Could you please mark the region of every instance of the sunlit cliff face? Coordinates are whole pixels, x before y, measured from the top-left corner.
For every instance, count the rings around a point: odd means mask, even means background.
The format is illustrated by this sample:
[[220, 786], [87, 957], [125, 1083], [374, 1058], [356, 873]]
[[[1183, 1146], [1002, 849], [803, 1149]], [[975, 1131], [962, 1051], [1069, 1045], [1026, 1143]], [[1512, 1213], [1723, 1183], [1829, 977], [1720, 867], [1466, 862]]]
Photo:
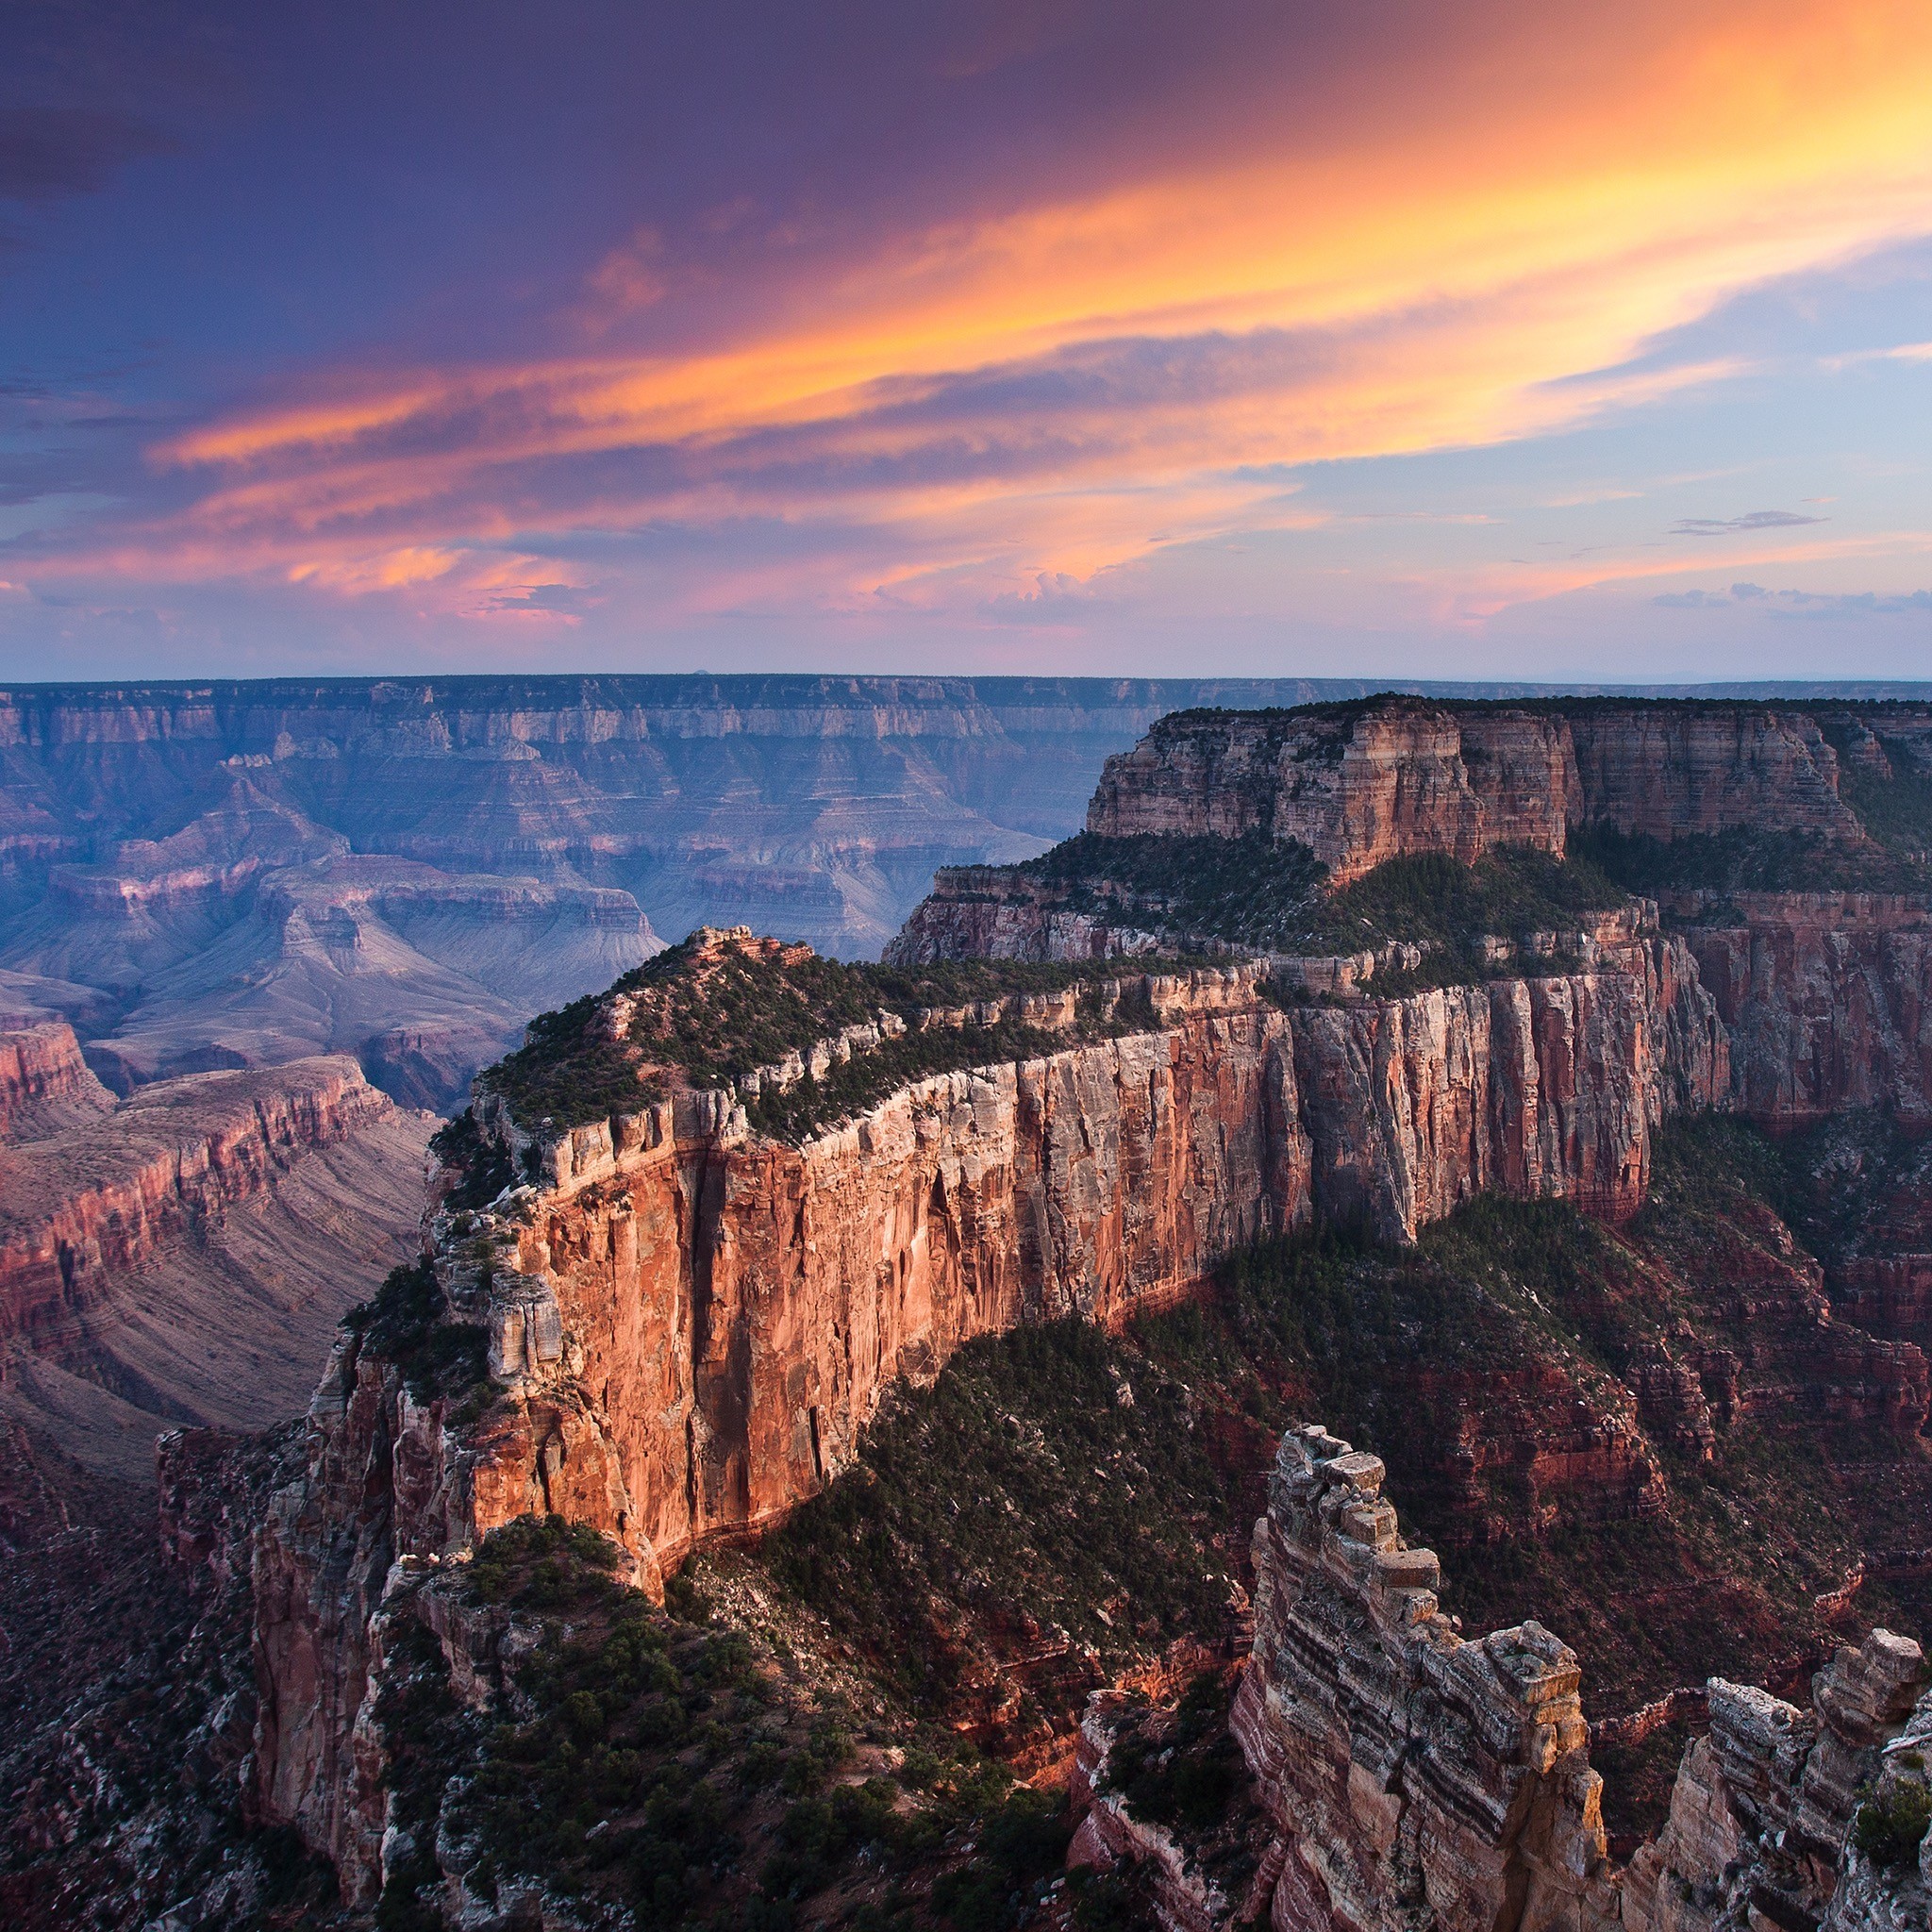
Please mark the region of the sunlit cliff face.
[[[556, 207], [576, 245], [530, 290], [511, 251], [496, 271], [520, 306], [516, 341], [450, 312], [367, 349], [294, 353], [143, 439], [144, 472], [124, 499], [0, 561], [23, 584], [253, 585], [262, 596], [391, 600], [400, 610], [561, 625], [649, 593], [677, 613], [989, 609], [1003, 598], [1159, 602], [1162, 559], [1200, 590], [1202, 546], [1301, 533], [1301, 563], [1451, 625], [1605, 583], [1794, 567], [1827, 589], [1924, 564], [1923, 506], [1900, 488], [1848, 529], [1845, 513], [1755, 510], [1768, 478], [1729, 484], [1692, 548], [1657, 541], [1677, 508], [1581, 546], [1517, 534], [1485, 549], [1416, 538], [1412, 520], [1496, 523], [1398, 502], [1373, 537], [1309, 485], [1310, 465], [1523, 447], [1641, 421], [1648, 441], [1618, 459], [1647, 474], [1589, 480], [1600, 502], [1641, 500], [1660, 472], [1699, 470], [1699, 412], [1790, 358], [1758, 328], [1705, 326], [1757, 291], [1838, 277], [1932, 232], [1932, 12], [1889, 0], [1734, 0], [1563, 9], [1494, 0], [1477, 7], [965, 9], [924, 38], [898, 24], [841, 17], [792, 77], [754, 58], [732, 95], [733, 41], [628, 45], [642, 115], [687, 73], [751, 125], [762, 87], [780, 130], [762, 155], [670, 184], [648, 168], [596, 197], [598, 222]], [[1878, 359], [1914, 382], [1909, 294]], [[1540, 469], [1527, 458], [1501, 491], [1551, 508]], [[745, 16], [732, 31], [780, 41], [791, 26]]]

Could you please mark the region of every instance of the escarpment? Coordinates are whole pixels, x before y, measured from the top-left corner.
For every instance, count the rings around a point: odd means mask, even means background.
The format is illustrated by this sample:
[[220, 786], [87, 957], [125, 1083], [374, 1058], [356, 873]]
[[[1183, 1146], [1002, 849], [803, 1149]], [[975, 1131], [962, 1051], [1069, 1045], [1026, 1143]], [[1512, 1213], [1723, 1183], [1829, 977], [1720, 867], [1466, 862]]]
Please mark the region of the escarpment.
[[1932, 899], [1834, 891], [1830, 893], [1738, 893], [1707, 908], [1703, 894], [1685, 901], [1686, 938], [1729, 1034], [1738, 1103], [1753, 1116], [1781, 1125], [1806, 1124], [1850, 1108], [1883, 1107], [1910, 1123], [1932, 1123]]
[[85, 1121], [112, 1108], [112, 1097], [86, 1066], [71, 1025], [57, 1022], [0, 1033], [0, 1146], [42, 1136]]
[[1378, 1460], [1312, 1425], [1284, 1437], [1255, 1540], [1255, 1640], [1232, 1723], [1278, 1837], [1263, 1871], [1269, 1924], [1284, 1932], [1423, 1924], [1486, 1932], [1499, 1926], [1704, 1932], [1719, 1926], [1889, 1927], [1923, 1921], [1926, 1893], [1916, 1842], [1907, 1861], [1884, 1840], [1884, 1819], [1915, 1810], [1924, 1828], [1924, 1740], [1932, 1734], [1931, 1675], [1918, 1643], [1878, 1629], [1815, 1675], [1809, 1712], [1752, 1688], [1712, 1679], [1707, 1694], [1710, 1730], [1685, 1752], [1665, 1828], [1622, 1870], [1609, 1859], [1575, 1654], [1537, 1622], [1470, 1638], [1439, 1609], [1439, 1559], [1402, 1537]]
[[1858, 846], [1871, 837], [1840, 793], [1839, 757], [1813, 717], [1764, 707], [1599, 704], [1566, 708], [1448, 707], [1407, 698], [1280, 713], [1184, 713], [1163, 720], [1131, 751], [1109, 759], [1088, 814], [1088, 831], [1103, 836], [1265, 833], [1273, 841], [1298, 840], [1341, 881], [1402, 854], [1440, 851], [1468, 862], [1501, 845], [1531, 846], [1561, 856], [1570, 828], [1590, 824], [1664, 841], [1774, 824], [1784, 831]]
[[83, 1123], [7, 1149], [0, 1177], [0, 1336], [38, 1336], [85, 1314], [89, 1296], [106, 1274], [150, 1258], [164, 1241], [258, 1193], [304, 1153], [349, 1137], [393, 1111], [386, 1098], [366, 1084], [353, 1060], [318, 1059], [259, 1074], [199, 1075], [158, 1085], [118, 1109], [92, 1108]]
[[[647, 1592], [695, 1546], [756, 1534], [849, 1471], [890, 1391], [929, 1382], [966, 1342], [1062, 1316], [1115, 1327], [1193, 1294], [1225, 1256], [1295, 1228], [1351, 1228], [1399, 1245], [1484, 1194], [1562, 1201], [1613, 1223], [1645, 1205], [1655, 1131], [1668, 1114], [1736, 1108], [1778, 1127], [1924, 1093], [1924, 965], [1915, 897], [1756, 900], [1728, 882], [1646, 897], [1571, 853], [1587, 837], [1611, 860], [1770, 831], [1854, 866], [1913, 868], [1855, 808], [1874, 772], [1863, 740], [1778, 708], [1451, 708], [1375, 702], [1344, 711], [1174, 720], [1109, 769], [1071, 860], [945, 877], [880, 967], [841, 968], [799, 947], [708, 927], [595, 998], [540, 1020], [453, 1128], [426, 1255], [348, 1325], [310, 1410], [307, 1474], [275, 1496], [255, 1547], [260, 1805], [333, 1859], [350, 1899], [368, 1903], [383, 1884], [387, 1769], [376, 1711], [394, 1674], [381, 1605], [397, 1564], [434, 1571], [517, 1519], [555, 1515], [606, 1535]], [[1472, 1932], [1665, 1923], [1608, 1861], [1571, 1653], [1535, 1623], [1467, 1643], [1436, 1613], [1432, 1561], [1401, 1546], [1366, 1459], [1311, 1442], [1257, 1547], [1257, 1660], [1243, 1696], [1251, 1763], [1279, 1790], [1278, 1824], [1320, 1848], [1281, 1859], [1275, 1925], [1466, 1924]], [[1822, 1272], [1715, 1241], [1682, 1276], [1629, 1257], [1628, 1314], [1602, 1296], [1557, 1355], [1416, 1371], [1412, 1381], [1443, 1418], [1442, 1496], [1490, 1494], [1498, 1539], [1512, 1480], [1541, 1521], [1573, 1493], [1629, 1527], [1665, 1507], [1664, 1455], [1697, 1464], [1730, 1425], [1802, 1411], [1917, 1441], [1930, 1399], [1907, 1277], [1869, 1285], [1897, 1307], [1884, 1334], [1835, 1322]], [[1736, 1309], [1755, 1353], [1655, 1310], [1681, 1290]], [[1212, 924], [1246, 897], [1306, 922], [1279, 944]], [[1871, 744], [1904, 772], [1928, 735], [1895, 717]], [[1512, 1404], [1522, 1426], [1487, 1434], [1469, 1420], [1479, 1404]], [[1505, 1271], [1486, 1290], [1557, 1318]]]
[[[1648, 933], [1597, 972], [1442, 989], [1342, 1009], [1281, 1005], [1260, 965], [1148, 977], [1134, 990], [1148, 1024], [1033, 1058], [920, 1078], [795, 1145], [749, 1130], [746, 1092], [679, 1091], [628, 1113], [534, 1139], [487, 1092], [476, 1107], [479, 1136], [545, 1179], [435, 1220], [433, 1321], [475, 1335], [489, 1374], [458, 1389], [351, 1334], [312, 1405], [310, 1477], [278, 1503], [258, 1548], [262, 1670], [272, 1684], [259, 1756], [265, 1802], [369, 1885], [375, 1870], [374, 1813], [349, 1742], [373, 1680], [367, 1620], [390, 1560], [461, 1552], [499, 1523], [546, 1510], [590, 1524], [617, 1539], [648, 1586], [694, 1541], [770, 1522], [847, 1466], [866, 1423], [894, 1382], [926, 1380], [964, 1340], [1058, 1315], [1113, 1324], [1191, 1291], [1224, 1253], [1317, 1219], [1366, 1223], [1397, 1241], [1485, 1190], [1560, 1196], [1612, 1217], [1641, 1204], [1652, 1128], [1669, 1107], [1709, 1104], [1727, 1080], [1723, 1040], [1682, 949]], [[709, 956], [757, 949], [747, 935], [708, 939]]]
[[84, 1464], [145, 1484], [157, 1430], [184, 1422], [258, 1427], [300, 1409], [341, 1315], [417, 1241], [427, 1120], [398, 1108], [346, 1058], [315, 1058], [272, 1069], [195, 1074], [155, 1084], [118, 1103], [89, 1074], [64, 1024], [0, 1036], [0, 1089], [10, 1104], [11, 1140], [0, 1145], [0, 1382], [11, 1410], [35, 1422]]

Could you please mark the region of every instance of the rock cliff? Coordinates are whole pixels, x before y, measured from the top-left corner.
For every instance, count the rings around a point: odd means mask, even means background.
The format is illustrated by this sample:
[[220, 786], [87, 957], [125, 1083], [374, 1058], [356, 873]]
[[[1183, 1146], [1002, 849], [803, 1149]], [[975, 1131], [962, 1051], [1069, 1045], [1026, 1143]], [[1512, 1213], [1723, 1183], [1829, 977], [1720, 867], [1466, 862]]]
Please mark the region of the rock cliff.
[[442, 1557], [512, 1517], [547, 1510], [596, 1525], [622, 1543], [647, 1586], [694, 1541], [771, 1522], [845, 1467], [884, 1392], [898, 1380], [926, 1380], [967, 1338], [1064, 1314], [1110, 1324], [1191, 1291], [1223, 1253], [1316, 1218], [1366, 1222], [1397, 1241], [1487, 1189], [1564, 1197], [1613, 1217], [1641, 1202], [1651, 1130], [1667, 1107], [1709, 1104], [1727, 1080], [1724, 1045], [1687, 954], [1651, 933], [1598, 972], [1441, 990], [1336, 1010], [1278, 1005], [1257, 966], [1148, 979], [1141, 992], [1156, 1026], [1036, 1058], [914, 1081], [850, 1123], [791, 1147], [750, 1133], [736, 1095], [686, 1091], [635, 1113], [529, 1142], [487, 1094], [476, 1114], [542, 1180], [435, 1222], [438, 1305], [488, 1337], [488, 1399], [440, 1394], [349, 1335], [311, 1405], [311, 1474], [278, 1502], [257, 1555], [266, 1704], [260, 1758], [265, 1802], [368, 1884], [375, 1868], [369, 1779], [349, 1745], [372, 1682], [366, 1622], [394, 1557]]
[[1279, 713], [1186, 713], [1164, 719], [1130, 752], [1109, 758], [1088, 813], [1088, 831], [1103, 836], [1265, 834], [1307, 845], [1340, 883], [1404, 853], [1441, 852], [1468, 861], [1499, 845], [1527, 845], [1561, 855], [1571, 826], [1598, 825], [1663, 841], [1769, 824], [1832, 842], [1864, 845], [1872, 836], [1840, 792], [1840, 760], [1816, 721], [1805, 713], [1750, 706], [1592, 705], [1571, 708], [1456, 708], [1391, 697], [1362, 705]]
[[1678, 908], [1703, 979], [1729, 1032], [1737, 1102], [1750, 1116], [1779, 1126], [1807, 1124], [1850, 1108], [1883, 1107], [1910, 1124], [1932, 1124], [1932, 900], [1852, 893], [1737, 893], [1711, 907], [1696, 894]]
[[32, 1420], [85, 1463], [146, 1480], [155, 1433], [168, 1421], [262, 1426], [300, 1407], [340, 1314], [417, 1242], [422, 1166], [430, 1122], [397, 1108], [346, 1058], [321, 1058], [259, 1072], [198, 1074], [152, 1085], [116, 1105], [79, 1062], [71, 1032], [58, 1026], [0, 1037], [0, 1062], [30, 1102], [14, 1112], [15, 1140], [0, 1148], [0, 1404]]
[[0, 1144], [34, 1139], [86, 1121], [112, 1108], [112, 1097], [87, 1067], [72, 1027], [60, 1021], [0, 1034]]
[[1313, 1427], [1284, 1438], [1256, 1542], [1255, 1650], [1236, 1704], [1234, 1726], [1279, 1834], [1284, 1856], [1270, 1904], [1270, 1924], [1283, 1932], [1372, 1931], [1406, 1922], [1476, 1932], [1509, 1926], [1595, 1928], [1617, 1923], [1618, 1903], [1601, 1816], [1601, 1779], [1590, 1766], [1576, 1656], [1536, 1622], [1466, 1641], [1438, 1609], [1439, 1561], [1400, 1536], [1394, 1508], [1381, 1496], [1382, 1462]]
[[1808, 1713], [1762, 1690], [1713, 1678], [1702, 1699], [1710, 1729], [1685, 1752], [1665, 1828], [1621, 1870], [1608, 1857], [1574, 1653], [1535, 1622], [1469, 1640], [1438, 1609], [1439, 1560], [1405, 1540], [1382, 1490], [1383, 1464], [1313, 1426], [1284, 1437], [1256, 1539], [1255, 1642], [1232, 1722], [1276, 1832], [1267, 1922], [1279, 1932], [1397, 1926], [1628, 1928], [1628, 1932], [1713, 1932], [1713, 1927], [1874, 1927], [1922, 1923], [1925, 1894], [1916, 1836], [1904, 1861], [1884, 1839], [1884, 1820], [1914, 1811], [1924, 1831], [1924, 1740], [1932, 1732], [1928, 1670], [1919, 1644], [1879, 1629], [1817, 1674]]

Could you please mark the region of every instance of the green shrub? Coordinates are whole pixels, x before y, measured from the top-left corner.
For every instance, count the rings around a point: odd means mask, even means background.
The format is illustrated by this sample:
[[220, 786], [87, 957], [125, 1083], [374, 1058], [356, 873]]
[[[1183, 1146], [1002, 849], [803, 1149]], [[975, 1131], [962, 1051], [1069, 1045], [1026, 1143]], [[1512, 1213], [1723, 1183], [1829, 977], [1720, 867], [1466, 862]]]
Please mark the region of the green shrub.
[[392, 1269], [372, 1301], [357, 1306], [344, 1318], [344, 1325], [360, 1337], [364, 1349], [393, 1363], [401, 1371], [413, 1400], [425, 1404], [438, 1397], [459, 1398], [488, 1382], [488, 1338], [479, 1326], [444, 1320], [444, 1302], [431, 1263], [425, 1258]]
[[1932, 1790], [1918, 1780], [1899, 1780], [1864, 1801], [1855, 1818], [1852, 1836], [1857, 1849], [1882, 1868], [1898, 1868], [1916, 1861], [1918, 1850], [1932, 1821]]

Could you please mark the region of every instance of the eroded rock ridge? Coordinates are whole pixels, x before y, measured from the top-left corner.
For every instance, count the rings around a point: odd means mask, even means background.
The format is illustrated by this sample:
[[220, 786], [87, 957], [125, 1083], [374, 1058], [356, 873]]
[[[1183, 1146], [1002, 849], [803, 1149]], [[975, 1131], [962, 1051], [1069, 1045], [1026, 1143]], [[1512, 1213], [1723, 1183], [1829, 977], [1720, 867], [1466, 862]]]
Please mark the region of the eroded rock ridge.
[[1383, 1464], [1313, 1425], [1284, 1437], [1255, 1540], [1255, 1639], [1233, 1724], [1279, 1835], [1267, 1907], [1274, 1932], [1380, 1932], [1391, 1926], [1706, 1932], [1823, 1925], [1836, 1932], [1924, 1923], [1927, 1898], [1922, 1851], [1901, 1865], [1878, 1864], [1852, 1830], [1860, 1808], [1925, 1784], [1924, 1744], [1932, 1727], [1927, 1665], [1918, 1643], [1878, 1629], [1816, 1674], [1810, 1710], [1718, 1678], [1708, 1685], [1709, 1731], [1686, 1751], [1664, 1830], [1621, 1869], [1608, 1857], [1574, 1653], [1536, 1622], [1470, 1639], [1439, 1607], [1437, 1557], [1407, 1542], [1382, 1491]]

